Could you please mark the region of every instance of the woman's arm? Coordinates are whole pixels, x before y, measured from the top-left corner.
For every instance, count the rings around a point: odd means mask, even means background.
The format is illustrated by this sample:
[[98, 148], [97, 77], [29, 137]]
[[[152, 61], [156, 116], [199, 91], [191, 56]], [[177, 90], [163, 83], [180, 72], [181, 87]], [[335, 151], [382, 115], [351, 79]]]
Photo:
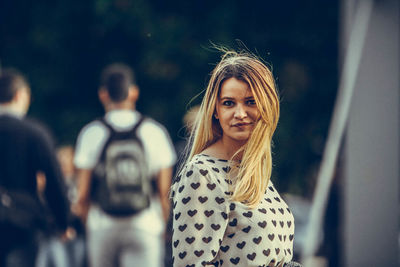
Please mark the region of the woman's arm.
[[220, 249], [220, 247], [228, 221], [228, 206], [227, 201], [223, 198], [224, 194], [220, 188], [218, 183], [214, 182], [207, 171], [199, 168], [195, 165], [187, 167], [177, 179], [173, 187], [172, 195], [173, 201], [173, 236], [172, 245], [174, 261], [174, 266], [205, 266], [213, 261]]

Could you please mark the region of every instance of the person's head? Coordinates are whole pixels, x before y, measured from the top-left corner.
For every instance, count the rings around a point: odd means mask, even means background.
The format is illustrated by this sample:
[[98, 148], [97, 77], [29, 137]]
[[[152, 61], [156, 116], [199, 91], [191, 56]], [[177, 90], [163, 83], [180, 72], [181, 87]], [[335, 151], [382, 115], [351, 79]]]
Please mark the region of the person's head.
[[134, 108], [139, 93], [138, 88], [135, 84], [135, 79], [133, 71], [130, 67], [124, 64], [118, 63], [113, 64], [109, 65], [102, 71], [100, 83], [99, 96], [100, 100], [106, 109], [106, 110], [124, 108]]
[[[213, 70], [199, 111], [192, 140], [192, 147], [189, 159], [217, 141], [225, 135], [232, 134], [229, 123], [233, 123], [243, 121], [250, 124], [242, 135], [236, 135], [232, 137], [242, 139], [243, 145], [238, 152], [243, 152], [239, 174], [240, 178], [235, 190], [233, 198], [239, 201], [247, 201], [251, 205], [258, 201], [270, 178], [272, 165], [271, 152], [271, 141], [279, 119], [279, 100], [275, 85], [275, 81], [269, 68], [259, 59], [255, 56], [246, 52], [224, 51], [223, 57]], [[225, 91], [229, 97], [234, 97], [233, 101], [243, 100], [243, 105], [236, 110], [227, 115], [228, 119], [220, 120], [228, 113], [223, 113], [223, 105], [230, 105], [228, 97], [228, 103], [224, 103]], [[242, 89], [238, 91], [228, 89], [234, 83], [233, 87]], [[229, 95], [237, 91], [239, 95]]]
[[194, 124], [195, 124], [196, 118], [197, 115], [199, 110], [200, 106], [196, 105], [188, 110], [186, 114], [185, 114], [183, 118], [183, 122], [185, 126], [188, 131], [189, 135], [192, 132]]
[[16, 70], [12, 69], [3, 69], [0, 73], [0, 106], [8, 107], [8, 108], [21, 115], [25, 115], [28, 110], [30, 102], [30, 91], [29, 84], [21, 73]]

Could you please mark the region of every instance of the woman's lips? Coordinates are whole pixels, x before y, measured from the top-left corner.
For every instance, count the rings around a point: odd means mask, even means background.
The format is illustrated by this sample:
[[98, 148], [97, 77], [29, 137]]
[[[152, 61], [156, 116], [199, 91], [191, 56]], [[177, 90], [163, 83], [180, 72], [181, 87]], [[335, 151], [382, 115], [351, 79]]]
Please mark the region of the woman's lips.
[[231, 126], [236, 127], [243, 127], [251, 125], [253, 123], [247, 122], [242, 122], [238, 123], [235, 123]]

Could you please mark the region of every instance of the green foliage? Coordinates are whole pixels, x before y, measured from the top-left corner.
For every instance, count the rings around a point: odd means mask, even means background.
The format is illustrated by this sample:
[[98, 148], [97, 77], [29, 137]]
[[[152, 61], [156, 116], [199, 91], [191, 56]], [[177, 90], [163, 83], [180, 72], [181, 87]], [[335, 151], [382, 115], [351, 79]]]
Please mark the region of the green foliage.
[[[236, 38], [242, 40], [246, 45], [272, 65], [281, 96], [281, 118], [274, 140], [274, 181], [281, 189], [305, 195], [309, 194], [321, 156], [337, 86], [337, 32], [338, 4], [334, 1], [325, 2], [315, 1], [232, 1], [224, 0], [220, 1], [102, 0], [57, 0], [53, 1], [3, 0], [0, 4], [0, 59], [3, 66], [11, 66], [19, 69], [26, 74], [31, 84], [34, 98], [29, 115], [37, 117], [49, 125], [59, 143], [74, 143], [78, 133], [84, 124], [104, 113], [97, 99], [98, 74], [106, 64], [117, 61], [126, 63], [134, 67], [141, 92], [138, 109], [145, 114], [153, 117], [166, 126], [175, 142], [181, 139], [182, 117], [189, 108], [188, 102], [205, 88], [211, 70], [219, 58], [218, 54], [209, 50], [210, 42], [234, 47]], [[191, 105], [199, 103], [201, 98], [196, 98]]]

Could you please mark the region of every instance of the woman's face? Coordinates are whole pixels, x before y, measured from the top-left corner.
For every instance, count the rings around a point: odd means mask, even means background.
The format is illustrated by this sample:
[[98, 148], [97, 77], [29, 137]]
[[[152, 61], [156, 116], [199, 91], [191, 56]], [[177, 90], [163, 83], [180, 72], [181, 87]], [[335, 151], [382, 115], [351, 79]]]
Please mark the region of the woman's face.
[[255, 126], [256, 121], [258, 120], [259, 114], [253, 95], [247, 83], [244, 82], [233, 77], [225, 80], [222, 84], [219, 96], [217, 100], [215, 117], [218, 119], [223, 132], [222, 137], [223, 141], [231, 142], [241, 145], [247, 142]]

